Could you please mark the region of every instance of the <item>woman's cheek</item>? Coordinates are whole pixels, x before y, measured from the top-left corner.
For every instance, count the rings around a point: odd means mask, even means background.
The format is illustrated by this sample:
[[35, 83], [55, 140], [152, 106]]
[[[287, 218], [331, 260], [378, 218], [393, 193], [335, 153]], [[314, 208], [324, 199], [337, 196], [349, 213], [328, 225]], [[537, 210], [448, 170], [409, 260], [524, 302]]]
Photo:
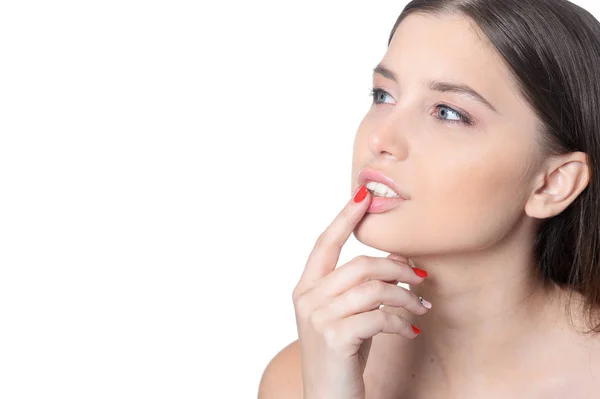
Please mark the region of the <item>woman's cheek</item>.
[[463, 250], [484, 247], [497, 239], [507, 225], [507, 219], [513, 219], [516, 206], [515, 188], [518, 176], [505, 167], [493, 168], [491, 162], [487, 168], [478, 167], [457, 167], [435, 177], [431, 176], [424, 178], [428, 188], [420, 198], [420, 218], [430, 237], [440, 245], [459, 250]]

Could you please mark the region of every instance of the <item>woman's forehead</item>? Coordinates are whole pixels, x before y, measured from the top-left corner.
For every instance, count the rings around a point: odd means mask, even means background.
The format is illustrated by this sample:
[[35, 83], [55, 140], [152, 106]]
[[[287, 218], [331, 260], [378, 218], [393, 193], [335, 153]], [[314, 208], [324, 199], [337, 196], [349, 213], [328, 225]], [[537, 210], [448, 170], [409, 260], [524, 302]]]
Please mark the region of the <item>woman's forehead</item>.
[[523, 104], [519, 97], [516, 83], [504, 61], [481, 31], [477, 29], [471, 21], [464, 17], [455, 15], [437, 16], [415, 14], [408, 16], [398, 25], [390, 44], [380, 64], [384, 65], [398, 76], [400, 86], [416, 84], [422, 85], [426, 82], [435, 81], [452, 82], [471, 87], [494, 106], [500, 114], [510, 114], [509, 109], [511, 104], [522, 108]]

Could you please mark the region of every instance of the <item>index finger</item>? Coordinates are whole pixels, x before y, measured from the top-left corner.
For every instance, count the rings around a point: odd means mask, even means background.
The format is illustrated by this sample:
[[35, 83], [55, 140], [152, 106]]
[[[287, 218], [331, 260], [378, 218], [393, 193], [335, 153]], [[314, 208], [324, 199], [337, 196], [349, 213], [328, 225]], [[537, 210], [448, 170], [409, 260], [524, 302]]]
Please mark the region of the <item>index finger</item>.
[[342, 247], [363, 217], [371, 202], [372, 197], [371, 193], [367, 190], [366, 185], [362, 185], [344, 207], [322, 234], [318, 238], [312, 251], [309, 256], [300, 280], [303, 281], [313, 281], [322, 277], [328, 274], [335, 269]]

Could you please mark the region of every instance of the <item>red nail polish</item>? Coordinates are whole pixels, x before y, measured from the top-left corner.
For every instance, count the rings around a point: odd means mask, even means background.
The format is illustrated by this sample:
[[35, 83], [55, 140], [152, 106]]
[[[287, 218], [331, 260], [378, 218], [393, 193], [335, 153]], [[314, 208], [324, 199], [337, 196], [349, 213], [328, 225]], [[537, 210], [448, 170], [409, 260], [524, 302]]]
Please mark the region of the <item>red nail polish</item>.
[[414, 272], [420, 277], [427, 277], [427, 275], [428, 275], [426, 271], [415, 267], [414, 269], [413, 267]]
[[415, 326], [411, 324], [411, 326], [413, 330], [416, 334], [420, 334], [421, 332], [421, 330]]
[[366, 185], [362, 185], [360, 189], [357, 192], [354, 197], [354, 201], [355, 203], [359, 203], [363, 201], [366, 198], [368, 190], [367, 191]]

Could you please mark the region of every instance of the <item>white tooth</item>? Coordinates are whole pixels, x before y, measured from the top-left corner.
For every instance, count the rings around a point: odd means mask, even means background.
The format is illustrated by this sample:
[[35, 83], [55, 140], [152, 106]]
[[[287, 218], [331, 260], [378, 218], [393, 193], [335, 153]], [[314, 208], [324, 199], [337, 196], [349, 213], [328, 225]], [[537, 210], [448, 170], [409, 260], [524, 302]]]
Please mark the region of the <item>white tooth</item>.
[[378, 183], [374, 190], [377, 195], [385, 196], [387, 194], [388, 190], [388, 188], [380, 183]]
[[373, 190], [377, 183], [375, 182], [370, 181], [368, 182], [367, 182], [366, 186], [369, 190]]
[[390, 198], [399, 197], [399, 195], [386, 185], [378, 182], [372, 182], [372, 181], [367, 183], [367, 188], [372, 191], [375, 196], [387, 197]]
[[375, 182], [373, 182], [372, 189], [374, 192], [375, 193], [382, 196], [387, 192], [387, 188], [383, 184]]

